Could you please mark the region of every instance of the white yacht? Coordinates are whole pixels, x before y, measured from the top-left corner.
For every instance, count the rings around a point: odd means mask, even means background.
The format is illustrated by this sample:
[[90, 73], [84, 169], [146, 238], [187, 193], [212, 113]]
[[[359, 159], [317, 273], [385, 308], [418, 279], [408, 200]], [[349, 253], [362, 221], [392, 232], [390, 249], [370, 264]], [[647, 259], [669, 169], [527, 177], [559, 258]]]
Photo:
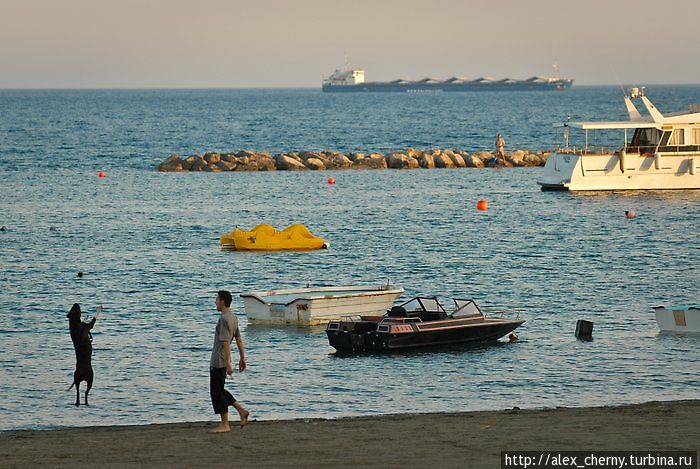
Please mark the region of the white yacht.
[[[572, 191], [700, 189], [700, 105], [691, 105], [687, 113], [680, 113], [663, 115], [644, 94], [644, 88], [631, 88], [629, 96], [625, 94], [624, 99], [630, 119], [626, 121], [612, 122], [568, 122], [564, 124], [566, 145], [550, 155], [547, 161], [539, 184], [543, 190], [568, 190]], [[592, 147], [589, 143], [589, 131], [618, 130], [624, 135], [624, 142], [621, 147], [613, 150]], [[582, 148], [569, 147], [569, 128], [585, 130], [585, 143]], [[631, 100], [639, 98], [649, 114], [642, 116]]]

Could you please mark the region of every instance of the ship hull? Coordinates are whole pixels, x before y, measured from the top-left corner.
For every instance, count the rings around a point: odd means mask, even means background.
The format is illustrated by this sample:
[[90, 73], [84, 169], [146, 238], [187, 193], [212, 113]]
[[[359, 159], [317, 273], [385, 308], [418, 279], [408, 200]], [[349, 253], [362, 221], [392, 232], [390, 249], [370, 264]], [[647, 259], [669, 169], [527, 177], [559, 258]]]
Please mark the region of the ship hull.
[[322, 84], [322, 92], [456, 92], [479, 91], [542, 91], [564, 89], [572, 87], [573, 80], [559, 80], [554, 82], [546, 83], [510, 82], [512, 83], [464, 83], [460, 84], [438, 83], [376, 83], [370, 82], [351, 85]]

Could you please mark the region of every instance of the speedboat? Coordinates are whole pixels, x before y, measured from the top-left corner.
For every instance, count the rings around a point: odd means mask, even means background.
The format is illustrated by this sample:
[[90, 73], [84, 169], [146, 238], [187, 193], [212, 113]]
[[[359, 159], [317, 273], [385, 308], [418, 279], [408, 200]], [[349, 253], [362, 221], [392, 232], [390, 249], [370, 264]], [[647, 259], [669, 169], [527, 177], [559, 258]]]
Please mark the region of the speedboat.
[[382, 316], [363, 316], [332, 321], [327, 324], [326, 331], [330, 345], [340, 352], [373, 352], [429, 346], [453, 344], [482, 341], [494, 341], [510, 333], [526, 321], [520, 319], [492, 318], [487, 317], [473, 300], [454, 300], [454, 310], [448, 313], [436, 297], [417, 297], [400, 305], [393, 307]]
[[280, 250], [304, 250], [327, 249], [330, 245], [323, 238], [317, 237], [311, 234], [307, 227], [301, 224], [295, 224], [281, 231], [276, 230], [273, 226], [266, 224], [261, 224], [249, 231], [244, 231], [237, 227], [230, 233], [221, 236], [220, 243], [223, 249], [244, 250], [279, 251]]
[[[629, 95], [625, 94], [624, 99], [630, 119], [626, 121], [612, 122], [564, 122], [565, 146], [550, 155], [547, 160], [539, 184], [542, 190], [594, 191], [611, 190], [637, 190], [700, 189], [700, 105], [691, 105], [686, 113], [663, 115], [654, 105], [645, 94], [644, 88], [631, 88]], [[620, 132], [625, 137], [620, 148], [608, 149], [592, 145], [589, 136], [590, 132], [611, 130]], [[569, 129], [581, 129], [585, 131], [585, 143], [578, 147], [569, 145]], [[649, 115], [642, 116], [631, 100], [640, 98]]]
[[380, 286], [357, 286], [317, 287], [263, 291], [244, 293], [240, 295], [244, 301], [244, 306], [247, 317], [253, 323], [272, 324], [323, 325], [333, 319], [339, 319], [347, 314], [368, 315], [382, 314], [404, 292], [403, 288], [388, 284]]
[[651, 308], [655, 311], [656, 321], [661, 332], [683, 333], [692, 334], [700, 334], [700, 304], [692, 305], [664, 306], [658, 306]]

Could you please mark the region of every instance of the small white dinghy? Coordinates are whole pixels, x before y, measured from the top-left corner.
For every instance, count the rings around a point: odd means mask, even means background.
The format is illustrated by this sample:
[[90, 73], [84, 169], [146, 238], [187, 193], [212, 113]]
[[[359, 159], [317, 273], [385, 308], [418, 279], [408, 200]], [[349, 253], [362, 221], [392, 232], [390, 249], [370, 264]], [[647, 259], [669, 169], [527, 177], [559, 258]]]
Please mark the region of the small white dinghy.
[[690, 334], [700, 334], [700, 304], [682, 305], [663, 307], [665, 306], [659, 306], [651, 308], [655, 311], [656, 321], [661, 332], [683, 333]]
[[331, 320], [336, 320], [348, 315], [382, 315], [404, 291], [403, 288], [397, 287], [388, 284], [381, 286], [354, 286], [316, 287], [244, 293], [240, 295], [244, 301], [245, 311], [249, 321], [253, 323], [313, 325], [325, 324]]

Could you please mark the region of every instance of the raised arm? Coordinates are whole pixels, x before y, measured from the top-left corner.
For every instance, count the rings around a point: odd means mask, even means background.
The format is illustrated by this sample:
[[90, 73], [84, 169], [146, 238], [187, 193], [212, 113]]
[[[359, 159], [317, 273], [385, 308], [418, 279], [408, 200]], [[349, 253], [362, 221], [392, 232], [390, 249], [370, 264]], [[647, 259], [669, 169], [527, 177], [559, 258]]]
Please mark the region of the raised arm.
[[99, 305], [95, 314], [90, 322], [86, 323], [86, 326], [88, 331], [92, 329], [97, 319], [101, 313], [103, 309], [103, 305]]

